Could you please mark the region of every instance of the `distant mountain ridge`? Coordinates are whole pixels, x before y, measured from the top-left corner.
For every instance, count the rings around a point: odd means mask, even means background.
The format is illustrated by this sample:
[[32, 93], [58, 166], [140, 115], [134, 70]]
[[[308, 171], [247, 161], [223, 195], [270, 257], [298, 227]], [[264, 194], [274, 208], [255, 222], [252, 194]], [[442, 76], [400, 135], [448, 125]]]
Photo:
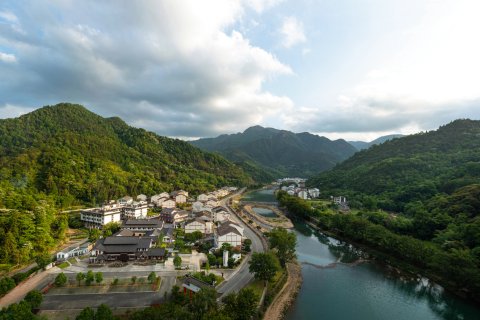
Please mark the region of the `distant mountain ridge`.
[[299, 133], [258, 126], [253, 126], [240, 133], [219, 136], [215, 138], [206, 138], [189, 142], [204, 150], [217, 152], [240, 165], [248, 172], [258, 179], [257, 173], [263, 172], [263, 177], [266, 181], [283, 176], [298, 176], [307, 177], [318, 172], [327, 170], [354, 154], [357, 150], [343, 139], [332, 141], [327, 138], [305, 132]]
[[381, 144], [387, 141], [397, 138], [401, 138], [405, 136], [406, 135], [398, 134], [390, 134], [392, 135], [388, 135], [382, 136], [374, 140], [369, 142], [359, 141], [346, 141], [349, 143], [353, 146], [358, 150], [362, 150], [370, 148], [371, 146]]
[[22, 207], [22, 196], [28, 199], [41, 194], [53, 197], [58, 204], [65, 206], [77, 203], [97, 203], [128, 194], [133, 195], [143, 193], [148, 195], [162, 191], [170, 191], [176, 188], [188, 190], [193, 193], [207, 191], [222, 185], [242, 185], [254, 183], [251, 177], [240, 168], [218, 155], [203, 151], [184, 141], [163, 137], [151, 132], [129, 126], [119, 118], [103, 118], [79, 105], [63, 103], [53, 106], [46, 106], [17, 118], [0, 120], [0, 207]]

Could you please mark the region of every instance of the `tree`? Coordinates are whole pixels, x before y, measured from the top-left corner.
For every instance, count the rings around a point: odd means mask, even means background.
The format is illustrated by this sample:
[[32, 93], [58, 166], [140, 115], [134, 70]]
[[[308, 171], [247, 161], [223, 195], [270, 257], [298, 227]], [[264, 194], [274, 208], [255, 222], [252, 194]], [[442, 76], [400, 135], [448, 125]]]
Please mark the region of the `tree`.
[[285, 266], [286, 262], [293, 260], [296, 256], [295, 252], [296, 242], [296, 236], [294, 232], [289, 232], [283, 228], [274, 228], [268, 235], [269, 240], [271, 249], [277, 249], [277, 255], [282, 266]]
[[95, 319], [95, 313], [93, 309], [89, 307], [85, 307], [75, 319], [78, 320], [91, 320]]
[[[248, 288], [243, 288], [237, 293], [232, 293], [227, 296], [223, 299], [225, 313], [231, 315], [234, 320], [249, 320], [253, 318], [257, 311], [258, 297], [252, 289]], [[237, 311], [241, 310], [241, 312]]]
[[115, 222], [110, 222], [103, 226], [103, 237], [107, 237], [112, 235], [121, 229], [119, 223]]
[[100, 284], [103, 280], [103, 276], [102, 272], [99, 272], [95, 273], [95, 280], [97, 284]]
[[25, 296], [24, 300], [29, 303], [32, 309], [38, 309], [41, 304], [43, 300], [43, 296], [41, 292], [37, 290], [32, 290]]
[[63, 272], [59, 274], [58, 274], [55, 279], [54, 282], [55, 286], [60, 287], [60, 286], [64, 286], [67, 282], [67, 278], [65, 274]]
[[175, 248], [178, 250], [182, 250], [184, 248], [185, 244], [183, 240], [182, 239], [178, 239], [176, 240], [175, 241]]
[[78, 286], [82, 285], [81, 284], [81, 280], [82, 282], [85, 278], [85, 274], [81, 272], [80, 272], [76, 274], [76, 279], [78, 283]]
[[86, 275], [85, 281], [86, 285], [90, 285], [94, 280], [95, 278], [94, 274], [92, 270], [89, 270]]
[[194, 295], [189, 305], [189, 309], [193, 314], [195, 319], [202, 319], [207, 313], [216, 311], [218, 309], [217, 298], [217, 294], [214, 288], [203, 288], [198, 292]]
[[269, 281], [275, 276], [276, 272], [280, 269], [277, 258], [271, 253], [253, 253], [250, 261], [249, 271], [254, 274], [255, 278], [261, 280], [265, 281]]
[[35, 257], [35, 261], [40, 269], [44, 269], [51, 261], [52, 260], [49, 254], [47, 253], [42, 253], [44, 254], [40, 254]]
[[147, 278], [150, 284], [152, 284], [156, 281], [157, 277], [155, 272], [152, 271], [148, 276], [148, 278]]
[[181, 258], [178, 254], [176, 255], [175, 256], [173, 260], [174, 265], [176, 268], [180, 268], [182, 264], [182, 260]]
[[89, 233], [88, 238], [90, 242], [94, 242], [98, 240], [99, 239], [101, 234], [100, 230], [99, 230], [95, 228], [91, 228], [93, 229], [89, 229]]
[[101, 304], [97, 309], [95, 317], [95, 320], [112, 320], [114, 319], [113, 314], [111, 310], [107, 305], [103, 304]]
[[250, 252], [251, 250], [251, 248], [252, 240], [247, 238], [247, 239], [244, 240], [243, 245], [244, 249], [246, 252]]
[[137, 279], [137, 277], [136, 276], [132, 276], [131, 279], [131, 283], [134, 284], [136, 283]]

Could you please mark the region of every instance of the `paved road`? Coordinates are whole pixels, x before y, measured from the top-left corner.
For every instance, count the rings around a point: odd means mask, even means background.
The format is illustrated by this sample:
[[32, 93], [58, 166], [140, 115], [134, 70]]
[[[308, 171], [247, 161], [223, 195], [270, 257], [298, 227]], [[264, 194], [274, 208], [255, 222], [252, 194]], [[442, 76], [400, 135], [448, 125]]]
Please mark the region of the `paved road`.
[[[237, 292], [244, 287], [250, 283], [253, 279], [253, 275], [249, 271], [249, 266], [248, 262], [250, 259], [250, 254], [247, 257], [239, 268], [231, 277], [220, 285], [217, 290], [220, 294], [220, 298], [225, 296], [232, 292]], [[221, 205], [224, 206], [241, 226], [244, 227], [244, 235], [253, 241], [251, 246], [252, 252], [264, 252], [265, 249], [260, 238], [249, 226], [244, 223], [225, 205], [228, 198], [222, 200]], [[240, 193], [244, 191], [243, 188]]]

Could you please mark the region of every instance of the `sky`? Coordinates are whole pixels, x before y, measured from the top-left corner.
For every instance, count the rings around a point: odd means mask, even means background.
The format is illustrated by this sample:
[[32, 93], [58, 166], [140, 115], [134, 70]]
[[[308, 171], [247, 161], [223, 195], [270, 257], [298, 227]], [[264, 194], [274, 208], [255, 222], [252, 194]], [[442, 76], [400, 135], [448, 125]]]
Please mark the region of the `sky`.
[[262, 125], [299, 132], [310, 132], [336, 139], [371, 141], [381, 135], [396, 133], [409, 134], [433, 129], [459, 118], [480, 119], [480, 0], [240, 0], [76, 1], [42, 1], [2, 0], [0, 4], [0, 118], [16, 117], [43, 106], [64, 102], [78, 103], [105, 117], [118, 116], [130, 124], [167, 136], [188, 139], [240, 132], [253, 125]]

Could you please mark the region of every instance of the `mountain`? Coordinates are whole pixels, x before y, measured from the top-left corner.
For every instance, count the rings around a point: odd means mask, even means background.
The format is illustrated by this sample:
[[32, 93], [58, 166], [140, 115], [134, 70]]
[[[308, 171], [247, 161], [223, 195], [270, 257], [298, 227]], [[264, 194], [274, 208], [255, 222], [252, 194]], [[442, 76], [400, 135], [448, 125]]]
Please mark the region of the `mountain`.
[[221, 135], [215, 138], [207, 138], [189, 142], [205, 151], [215, 151], [241, 166], [256, 179], [262, 181], [268, 181], [283, 176], [297, 176], [306, 177], [318, 172], [332, 168], [336, 164], [348, 158], [356, 152], [355, 148], [343, 140], [332, 140], [305, 132], [297, 133], [258, 126], [247, 128], [243, 133]]
[[47, 106], [18, 118], [0, 120], [0, 207], [14, 208], [28, 207], [36, 198], [46, 196], [53, 197], [58, 205], [65, 206], [80, 203], [96, 203], [128, 194], [133, 195], [142, 193], [149, 194], [181, 188], [193, 193], [206, 191], [222, 185], [246, 185], [254, 181], [240, 168], [218, 155], [202, 151], [183, 141], [159, 136], [151, 132], [131, 127], [119, 118], [103, 118], [78, 105], [63, 103], [53, 106]]
[[392, 139], [404, 137], [404, 135], [398, 134], [392, 134], [390, 135], [382, 136], [370, 142], [358, 141], [347, 141], [358, 150], [362, 150], [370, 148], [373, 145], [381, 144]]
[[422, 200], [439, 193], [450, 194], [461, 187], [480, 182], [480, 121], [468, 120], [456, 120], [434, 131], [407, 136], [399, 139], [395, 139], [359, 152], [330, 171], [321, 173], [308, 181], [309, 185], [315, 185], [334, 193], [360, 193], [374, 196], [386, 206], [393, 210], [401, 210], [408, 203], [415, 200]]

